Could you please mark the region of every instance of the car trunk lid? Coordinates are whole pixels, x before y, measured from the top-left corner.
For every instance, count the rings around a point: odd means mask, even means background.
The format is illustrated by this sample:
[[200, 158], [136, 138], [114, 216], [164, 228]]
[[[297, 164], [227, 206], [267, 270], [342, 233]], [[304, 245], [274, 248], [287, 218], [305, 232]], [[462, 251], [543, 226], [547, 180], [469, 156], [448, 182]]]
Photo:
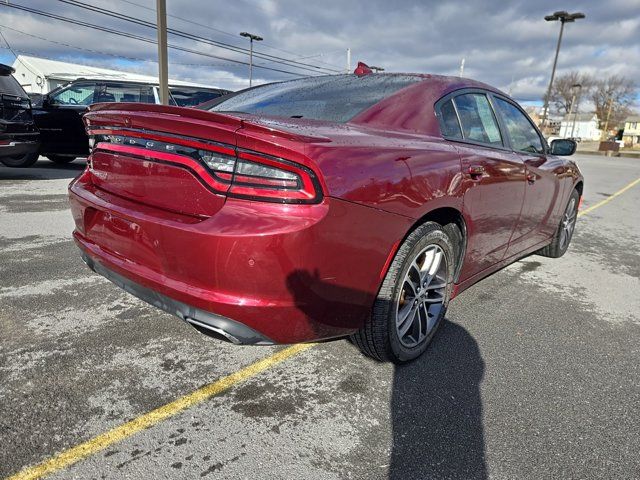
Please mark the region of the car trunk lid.
[[235, 132], [241, 127], [241, 120], [228, 115], [215, 115], [189, 109], [151, 105], [129, 104], [104, 104], [92, 106], [84, 119], [93, 147], [89, 167], [92, 183], [100, 189], [127, 199], [160, 209], [198, 217], [211, 217], [224, 205], [226, 192], [229, 187], [230, 173], [210, 171], [200, 160], [218, 155], [222, 158], [235, 156], [236, 142]]

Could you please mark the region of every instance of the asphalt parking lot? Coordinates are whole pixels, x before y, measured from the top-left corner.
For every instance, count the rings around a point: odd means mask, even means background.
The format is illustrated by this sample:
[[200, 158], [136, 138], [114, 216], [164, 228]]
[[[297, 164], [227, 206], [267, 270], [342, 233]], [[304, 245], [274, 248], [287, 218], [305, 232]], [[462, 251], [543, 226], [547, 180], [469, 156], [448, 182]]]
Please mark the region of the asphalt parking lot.
[[[20, 479], [46, 472], [53, 478], [303, 478], [307, 479], [520, 478], [640, 478], [640, 183], [615, 194], [640, 176], [640, 160], [575, 155], [586, 179], [585, 198], [572, 245], [566, 256], [557, 260], [531, 256], [501, 271], [468, 290], [452, 303], [445, 324], [426, 355], [410, 365], [396, 367], [366, 359], [346, 340], [292, 350], [281, 347], [237, 347], [205, 337], [186, 324], [129, 296], [85, 267], [70, 237], [72, 222], [66, 199], [66, 184], [84, 168], [80, 160], [62, 168], [42, 159], [34, 168], [21, 170], [0, 167], [0, 477], [11, 476], [24, 468], [45, 462], [40, 470], [26, 470]], [[139, 417], [169, 403], [164, 415]], [[237, 371], [243, 372], [222, 384], [216, 382]], [[254, 369], [245, 369], [261, 359], [268, 359]]]

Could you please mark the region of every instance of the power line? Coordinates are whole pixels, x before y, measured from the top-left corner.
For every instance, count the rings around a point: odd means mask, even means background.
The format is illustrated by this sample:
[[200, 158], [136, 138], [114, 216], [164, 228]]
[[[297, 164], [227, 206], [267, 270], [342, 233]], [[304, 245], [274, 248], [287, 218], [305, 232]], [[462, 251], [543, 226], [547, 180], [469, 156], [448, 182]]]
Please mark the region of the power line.
[[[126, 32], [66, 17], [35, 9], [21, 5], [14, 4], [0, 3], [0, 6], [8, 7], [24, 11], [38, 15], [81, 26], [128, 38], [137, 40], [156, 45], [156, 40]], [[250, 63], [243, 61], [229, 58], [203, 52], [170, 44], [167, 46], [172, 49], [216, 59], [223, 60], [242, 65], [247, 65]], [[306, 76], [300, 73], [262, 65], [256, 65], [256, 68], [302, 77]]]
[[[128, 60], [157, 63], [157, 60], [111, 53], [70, 44], [50, 39], [16, 29], [12, 27], [8, 27], [4, 25], [0, 25], [0, 28], [2, 28], [43, 41], [58, 45], [78, 50], [101, 55], [108, 56], [120, 59], [124, 58]], [[193, 63], [173, 62], [171, 64], [185, 66], [229, 66], [234, 64], [228, 62], [206, 63]], [[15, 51], [22, 51], [25, 53], [34, 53], [32, 52], [27, 52], [19, 49]]]
[[[74, 6], [97, 13], [115, 18], [156, 30], [157, 27], [155, 23], [135, 18], [134, 17], [100, 7], [80, 2], [76, 0], [58, 0], [59, 2]], [[337, 70], [332, 69], [298, 61], [263, 53], [254, 52], [253, 55], [258, 58], [292, 67], [317, 73], [337, 73]], [[167, 28], [167, 32], [175, 36], [206, 43], [224, 49], [230, 50], [238, 53], [249, 54], [249, 51], [245, 48], [218, 41], [213, 40], [197, 35], [171, 28]]]
[[4, 41], [6, 45], [6, 47], [22, 65], [30, 72], [35, 75], [36, 74], [33, 70], [20, 59], [18, 57], [14, 50], [11, 46], [1, 30], [0, 31], [0, 35]]
[[[1, 28], [15, 32], [34, 38], [54, 44], [87, 52], [97, 54], [119, 58], [123, 58], [128, 60], [137, 61], [154, 61], [141, 58], [115, 54], [96, 50], [88, 48], [75, 46], [70, 44], [53, 40], [48, 39], [37, 35], [32, 34], [9, 27], [0, 24], [0, 28]], [[6, 39], [3, 34], [2, 36], [6, 43]]]
[[[221, 34], [226, 35], [237, 40], [237, 35], [208, 25], [197, 22], [196, 21], [175, 15], [167, 14], [167, 16], [181, 21], [187, 23], [201, 27], [206, 29], [215, 31]], [[305, 56], [280, 48], [274, 46], [263, 42], [261, 46], [292, 55], [297, 59], [310, 58], [314, 56]], [[155, 12], [154, 8], [129, 0], [119, 0], [119, 1], [127, 4], [136, 6], [149, 11]], [[340, 69], [337, 65], [322, 61], [317, 61], [317, 63], [321, 63], [332, 67]], [[335, 50], [339, 52], [343, 50]]]

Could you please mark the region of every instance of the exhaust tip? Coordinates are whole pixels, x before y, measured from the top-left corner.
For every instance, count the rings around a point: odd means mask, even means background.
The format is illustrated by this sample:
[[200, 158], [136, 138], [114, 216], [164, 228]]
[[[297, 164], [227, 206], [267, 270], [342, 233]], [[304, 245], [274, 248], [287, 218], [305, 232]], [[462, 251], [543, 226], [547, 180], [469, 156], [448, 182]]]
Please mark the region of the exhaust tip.
[[185, 320], [193, 326], [199, 331], [207, 335], [220, 339], [225, 340], [236, 345], [243, 344], [240, 340], [231, 334], [221, 328], [204, 323], [190, 317], [185, 317]]

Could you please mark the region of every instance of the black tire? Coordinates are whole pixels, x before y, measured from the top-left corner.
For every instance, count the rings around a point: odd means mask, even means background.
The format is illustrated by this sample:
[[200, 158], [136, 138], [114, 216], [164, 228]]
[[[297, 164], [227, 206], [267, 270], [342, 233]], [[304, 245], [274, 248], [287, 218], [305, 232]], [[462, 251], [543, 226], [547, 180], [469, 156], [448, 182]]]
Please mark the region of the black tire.
[[[455, 250], [450, 236], [438, 223], [426, 222], [413, 231], [400, 246], [380, 288], [370, 318], [360, 330], [351, 336], [351, 340], [366, 355], [381, 361], [390, 361], [396, 363], [404, 363], [419, 357], [425, 350], [443, 321], [451, 294], [455, 267]], [[436, 323], [415, 346], [407, 347], [401, 338], [396, 325], [396, 316], [400, 314], [400, 301], [407, 290], [403, 291], [406, 278], [414, 260], [418, 260], [420, 253], [433, 246], [444, 254], [445, 267], [442, 271], [442, 291], [438, 293], [443, 299], [439, 312], [432, 317]], [[416, 307], [417, 315], [421, 314], [420, 307]]]
[[29, 153], [22, 155], [6, 157], [1, 158], [0, 160], [5, 166], [15, 168], [24, 168], [32, 166], [37, 161], [39, 156], [37, 152]]
[[[552, 239], [551, 243], [535, 253], [539, 255], [552, 258], [559, 258], [565, 254], [570, 244], [575, 227], [579, 203], [580, 199], [580, 195], [578, 191], [574, 189], [570, 197], [557, 229]], [[568, 219], [571, 223], [570, 230], [567, 232], [566, 228]], [[563, 238], [563, 232], [567, 236]]]
[[62, 164], [66, 164], [71, 162], [75, 160], [76, 157], [71, 156], [51, 155], [47, 155], [47, 158], [54, 163], [62, 165]]

